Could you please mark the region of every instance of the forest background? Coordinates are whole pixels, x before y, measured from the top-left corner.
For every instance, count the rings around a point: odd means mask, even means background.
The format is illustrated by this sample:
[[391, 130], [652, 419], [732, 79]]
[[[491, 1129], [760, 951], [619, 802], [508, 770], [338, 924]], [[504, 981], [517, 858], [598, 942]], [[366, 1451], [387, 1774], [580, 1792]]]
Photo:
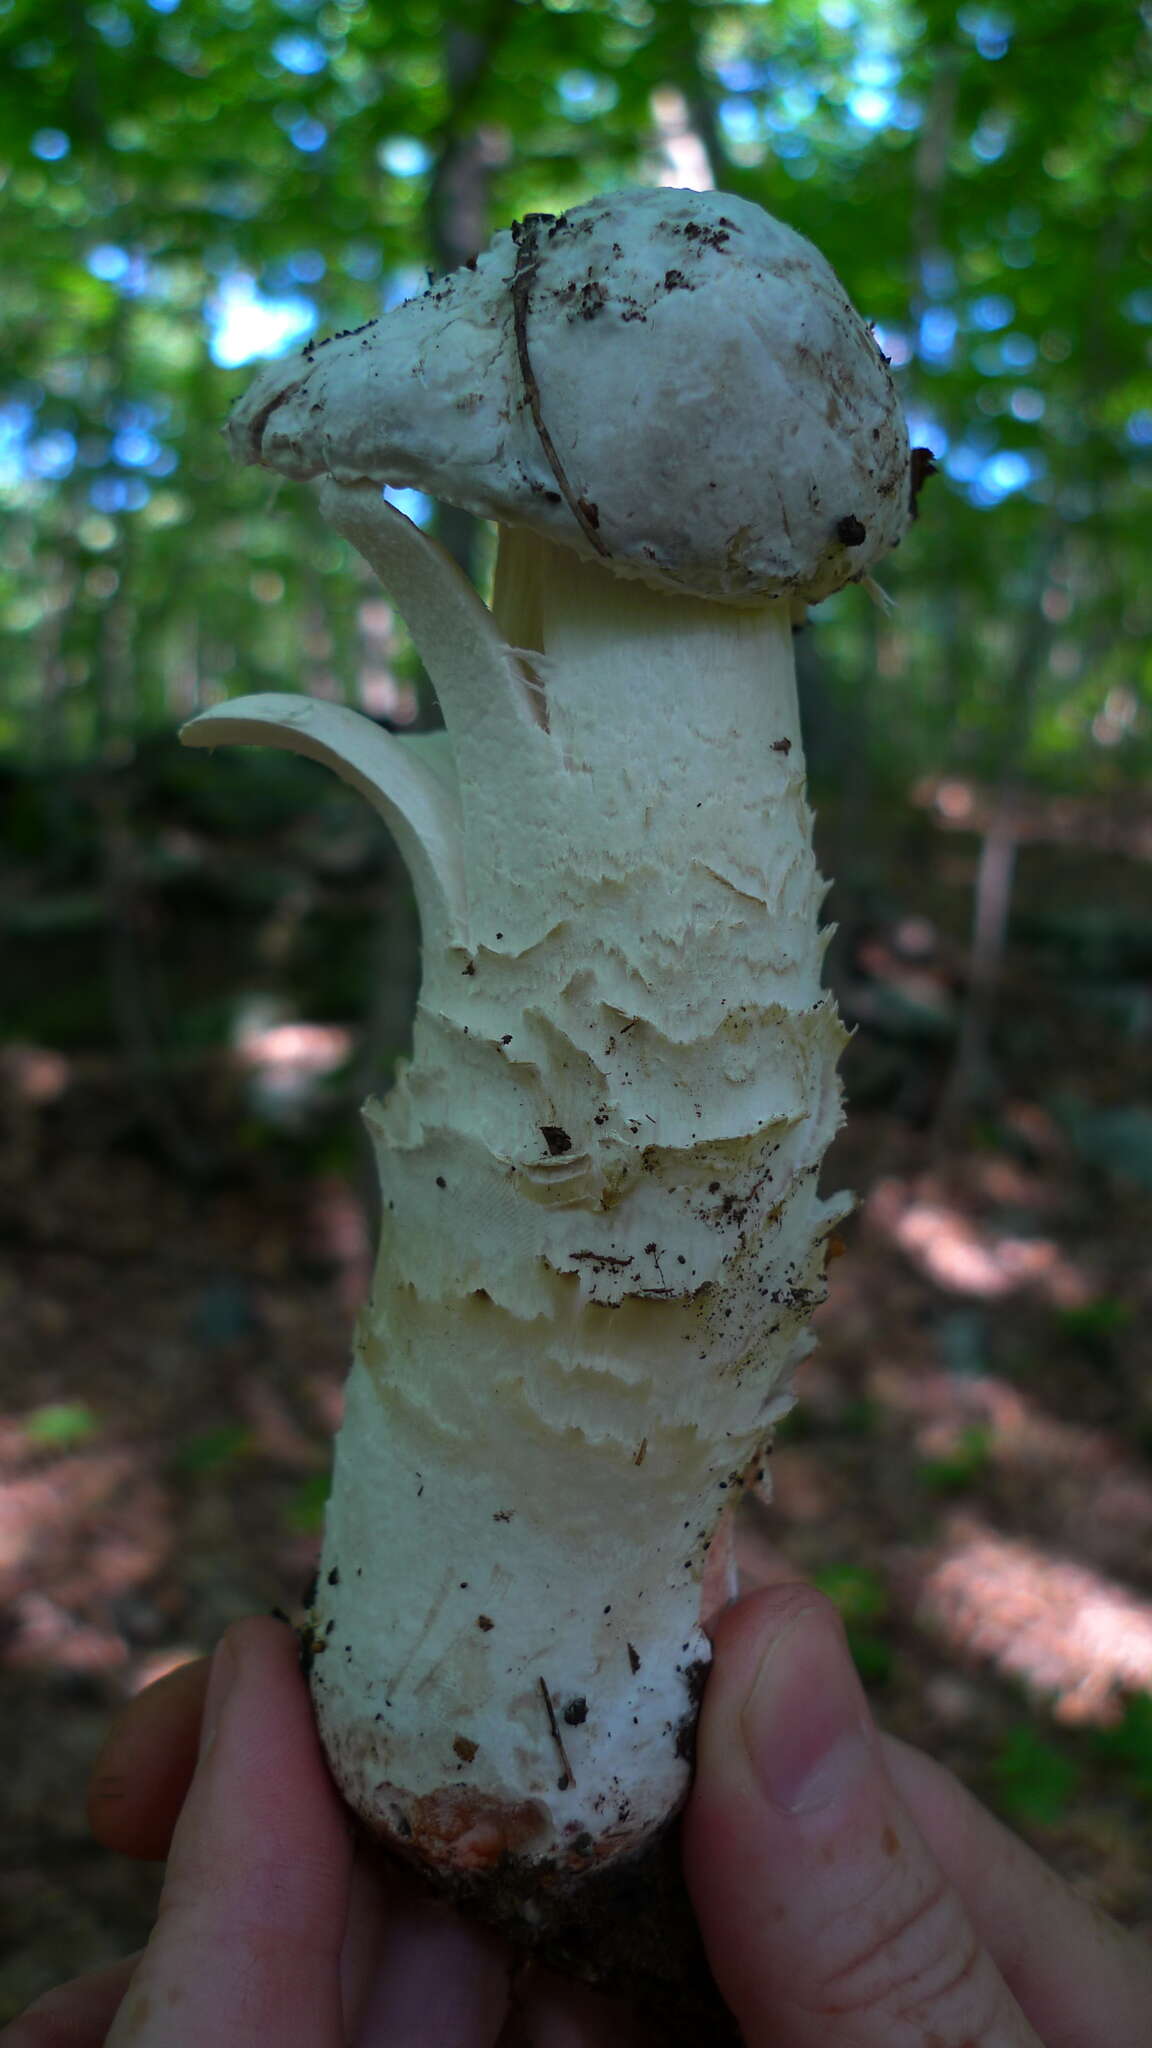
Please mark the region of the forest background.
[[[719, 185], [775, 211], [823, 248], [890, 356], [914, 435], [937, 459], [917, 528], [882, 571], [883, 602], [851, 588], [819, 608], [800, 641], [806, 740], [836, 932], [828, 972], [855, 1035], [844, 1064], [849, 1116], [833, 1176], [861, 1192], [798, 1411], [778, 1447], [773, 1533], [842, 1605], [880, 1714], [948, 1760], [1104, 1906], [1152, 1925], [1152, 1285], [1145, 1253], [1152, 1214], [1152, 800], [1152, 6], [1109, 0], [951, 6], [940, 0], [475, 0], [391, 8], [347, 0], [0, 0], [0, 493], [0, 1471], [9, 1847], [0, 1893], [17, 1938], [0, 1972], [0, 2019], [49, 1982], [141, 1939], [156, 1879], [97, 1855], [83, 1838], [79, 1788], [109, 1706], [256, 1606], [299, 1600], [314, 1552], [343, 1363], [371, 1240], [371, 1191], [354, 1106], [403, 1053], [418, 969], [413, 913], [400, 863], [352, 795], [287, 757], [182, 755], [176, 725], [219, 697], [267, 687], [337, 696], [400, 728], [437, 720], [401, 621], [299, 489], [230, 468], [219, 428], [257, 360], [409, 297], [524, 210], [556, 211], [619, 184]], [[485, 529], [399, 493], [484, 584], [492, 547]]]

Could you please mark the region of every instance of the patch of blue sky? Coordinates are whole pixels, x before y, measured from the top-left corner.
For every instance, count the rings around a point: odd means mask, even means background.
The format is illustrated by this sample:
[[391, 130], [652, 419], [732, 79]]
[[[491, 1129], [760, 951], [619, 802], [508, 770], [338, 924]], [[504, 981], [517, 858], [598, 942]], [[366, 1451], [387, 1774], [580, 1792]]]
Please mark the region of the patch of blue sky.
[[754, 61], [746, 56], [719, 59], [714, 66], [714, 73], [726, 90], [733, 93], [741, 93], [764, 89], [773, 83], [773, 67], [767, 63]]
[[327, 267], [326, 260], [320, 252], [315, 250], [303, 250], [293, 254], [287, 259], [285, 267], [290, 277], [297, 283], [317, 283], [325, 276]]
[[85, 257], [85, 264], [91, 275], [113, 285], [125, 297], [139, 297], [149, 288], [152, 276], [148, 265], [139, 253], [126, 250], [115, 244], [105, 243], [94, 246]]
[[177, 11], [182, 0], [147, 0], [147, 4], [154, 12], [164, 15], [169, 15]]
[[873, 327], [875, 340], [892, 367], [896, 369], [902, 368], [911, 360], [913, 349], [910, 337], [902, 330], [891, 327], [883, 327], [878, 324]]
[[919, 103], [906, 95], [900, 94], [894, 98], [888, 125], [909, 133], [914, 132], [922, 125], [923, 111]]
[[987, 458], [987, 451], [966, 442], [959, 442], [948, 449], [945, 455], [944, 466], [948, 474], [960, 483], [969, 484], [975, 480]]
[[0, 402], [0, 449], [16, 442], [22, 444], [34, 425], [36, 408], [25, 400], [11, 397]]
[[412, 488], [387, 486], [383, 493], [386, 500], [411, 521], [422, 528], [430, 523], [434, 509], [434, 501], [428, 494]]
[[145, 399], [116, 399], [108, 408], [105, 415], [108, 422], [118, 431], [136, 428], [150, 431], [157, 423], [170, 419], [172, 411], [171, 402], [163, 397]]
[[235, 273], [223, 279], [207, 310], [210, 353], [214, 362], [225, 368], [235, 368], [254, 360], [282, 354], [301, 343], [314, 328], [318, 314], [314, 303], [303, 295], [263, 296], [248, 273]]
[[1130, 319], [1138, 324], [1152, 324], [1152, 289], [1141, 288], [1129, 295], [1123, 303], [1124, 311]]
[[298, 251], [269, 265], [265, 273], [266, 288], [272, 296], [287, 292], [291, 294], [296, 285], [317, 283], [325, 277], [327, 266], [325, 258], [317, 251]]
[[992, 332], [1008, 326], [1014, 316], [1015, 308], [1013, 301], [1004, 294], [985, 294], [973, 301], [968, 310], [968, 324], [982, 332]]
[[151, 469], [163, 452], [162, 445], [156, 437], [140, 426], [128, 426], [113, 436], [112, 451], [116, 461], [123, 466], [136, 469]]
[[405, 135], [399, 135], [388, 138], [377, 146], [377, 162], [394, 176], [405, 178], [417, 177], [427, 171], [431, 162], [431, 151], [419, 138]]
[[787, 85], [779, 96], [779, 104], [787, 118], [797, 124], [810, 119], [818, 106], [820, 95], [818, 89], [813, 83], [795, 79]]
[[851, 75], [857, 86], [887, 88], [897, 83], [900, 73], [900, 66], [895, 56], [890, 51], [871, 46], [857, 56], [851, 67]]
[[921, 276], [926, 293], [934, 298], [944, 297], [954, 290], [956, 281], [955, 267], [951, 257], [940, 252], [925, 254], [921, 266]]
[[958, 26], [975, 46], [979, 55], [990, 61], [997, 61], [1004, 57], [1011, 43], [1014, 26], [1011, 17], [992, 8], [971, 5], [960, 8], [956, 17]]
[[929, 448], [939, 462], [947, 452], [950, 444], [950, 438], [945, 428], [931, 412], [914, 405], [906, 407], [906, 417], [910, 442], [912, 446]]
[[40, 160], [46, 162], [58, 162], [69, 155], [71, 148], [70, 137], [63, 131], [53, 127], [46, 127], [36, 131], [31, 138], [30, 147], [33, 154]]
[[299, 76], [313, 76], [323, 71], [328, 64], [328, 52], [323, 42], [318, 38], [301, 32], [289, 31], [276, 37], [272, 45], [272, 54], [281, 68]]
[[990, 113], [983, 118], [971, 136], [969, 147], [980, 162], [995, 163], [1003, 155], [1011, 138], [1013, 123], [1007, 114]]
[[917, 342], [918, 353], [925, 362], [940, 365], [946, 364], [951, 360], [958, 330], [957, 316], [950, 308], [943, 306], [929, 306], [921, 317]]
[[1018, 332], [1013, 332], [1003, 337], [999, 345], [1001, 359], [1005, 369], [1020, 370], [1031, 368], [1035, 362], [1038, 353], [1036, 344], [1029, 335]]
[[557, 83], [558, 94], [569, 116], [576, 119], [590, 119], [609, 111], [618, 101], [618, 88], [614, 80], [581, 70], [571, 70], [561, 75]]
[[763, 116], [768, 128], [786, 130], [795, 128], [810, 119], [818, 104], [819, 96], [816, 87], [800, 82], [791, 82], [772, 95], [763, 108]]
[[855, 88], [848, 96], [847, 105], [851, 117], [862, 126], [873, 129], [889, 125], [895, 106], [894, 94], [878, 87], [867, 85]]
[[289, 138], [295, 147], [303, 153], [313, 154], [322, 149], [328, 138], [328, 130], [324, 124], [311, 115], [303, 115], [292, 121], [287, 130]]
[[43, 480], [60, 481], [70, 474], [75, 464], [77, 453], [77, 438], [66, 429], [52, 429], [27, 442], [23, 452], [22, 465], [24, 473]]
[[132, 258], [128, 251], [116, 244], [102, 242], [89, 251], [85, 261], [90, 274], [105, 282], [119, 284], [129, 275], [132, 267]]
[[429, 280], [427, 271], [406, 265], [390, 273], [386, 281], [382, 295], [383, 310], [389, 311], [412, 298], [420, 295], [427, 289]]
[[1040, 472], [1041, 465], [1035, 458], [1019, 450], [1002, 450], [991, 456], [982, 464], [975, 481], [975, 488], [980, 495], [978, 502], [995, 503], [1026, 488]]
[[341, 267], [347, 275], [361, 281], [370, 281], [379, 275], [382, 267], [382, 256], [379, 247], [366, 243], [358, 243], [350, 246], [345, 250], [341, 259]]
[[1037, 347], [1030, 337], [1019, 333], [1012, 333], [996, 340], [982, 343], [973, 348], [971, 359], [976, 369], [985, 377], [997, 377], [1030, 369], [1036, 361]]
[[0, 406], [0, 487], [13, 488], [25, 475], [25, 452], [28, 432], [33, 418], [32, 410], [16, 402]]
[[992, 452], [962, 441], [949, 449], [944, 458], [944, 467], [952, 478], [964, 485], [972, 502], [980, 508], [990, 508], [1025, 489], [1042, 473], [1043, 465], [1039, 457], [1020, 450], [1003, 449]]
[[743, 98], [729, 97], [722, 101], [719, 108], [719, 120], [726, 139], [734, 145], [745, 145], [762, 140], [765, 126], [765, 113], [751, 101]]
[[1152, 447], [1152, 410], [1142, 409], [1131, 414], [1126, 424], [1126, 437], [1134, 446], [1144, 448]]
[[111, 475], [95, 478], [88, 490], [89, 501], [95, 510], [107, 514], [113, 514], [140, 510], [149, 502], [151, 495], [148, 485], [140, 477]]
[[1012, 393], [1009, 405], [1013, 417], [1026, 423], [1037, 423], [1044, 415], [1046, 408], [1046, 402], [1043, 394], [1029, 387], [1020, 387]]

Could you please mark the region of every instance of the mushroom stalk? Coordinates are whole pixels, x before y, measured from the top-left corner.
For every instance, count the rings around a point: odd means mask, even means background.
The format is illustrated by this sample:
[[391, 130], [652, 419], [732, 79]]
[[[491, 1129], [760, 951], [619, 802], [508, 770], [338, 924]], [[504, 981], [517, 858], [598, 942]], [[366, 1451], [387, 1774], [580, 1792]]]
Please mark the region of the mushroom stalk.
[[[681, 1803], [705, 1639], [699, 1627], [700, 1566], [729, 1491], [762, 1453], [771, 1422], [787, 1408], [838, 1205], [817, 1197], [816, 1171], [840, 1115], [835, 1063], [844, 1034], [820, 982], [822, 947], [787, 601], [746, 609], [645, 589], [525, 532], [502, 534], [494, 605], [505, 647], [456, 570], [373, 492], [328, 486], [327, 508], [389, 579], [420, 557], [444, 620], [454, 599], [472, 613], [474, 661], [501, 664], [507, 701], [480, 720], [454, 711], [484, 701], [461, 639], [445, 707], [459, 808], [458, 841], [409, 795], [406, 837], [460, 880], [452, 908], [424, 882], [425, 967], [411, 1059], [388, 1098], [365, 1111], [379, 1162], [384, 1223], [372, 1295], [361, 1319], [328, 1513], [312, 1637], [317, 1711], [338, 1782], [368, 1822], [435, 1866], [475, 1871], [510, 1856], [575, 1872], [644, 1843]], [[344, 713], [348, 757], [363, 787], [398, 744]], [[185, 733], [193, 743], [256, 737], [252, 699], [202, 716]], [[325, 707], [279, 699], [282, 742], [296, 745]]]
[[[531, 1928], [543, 1896], [651, 1846], [686, 1795], [698, 1683], [709, 1652], [700, 1624], [700, 1571], [722, 1515], [789, 1405], [840, 1202], [817, 1194], [819, 1163], [841, 1116], [835, 1065], [845, 1035], [820, 979], [824, 945], [797, 709], [790, 609], [865, 570], [908, 524], [909, 450], [882, 357], [815, 250], [753, 208], [723, 195], [629, 193], [501, 237], [478, 267], [379, 323], [267, 373], [237, 411], [232, 435], [244, 456], [320, 482], [322, 511], [369, 561], [408, 621], [439, 696], [447, 734], [404, 740], [311, 699], [246, 699], [205, 714], [184, 731], [191, 744], [263, 739], [315, 756], [357, 784], [389, 821], [411, 866], [423, 924], [424, 970], [411, 1055], [386, 1100], [367, 1105], [383, 1193], [380, 1259], [356, 1340], [310, 1636], [316, 1710], [336, 1779], [370, 1828], [460, 1889], [499, 1883], [502, 1917]], [[444, 553], [379, 495], [389, 477], [506, 514], [490, 613]], [[605, 408], [619, 389], [624, 450], [602, 426], [599, 389], [571, 381], [599, 348]], [[739, 412], [737, 374], [756, 402]]]

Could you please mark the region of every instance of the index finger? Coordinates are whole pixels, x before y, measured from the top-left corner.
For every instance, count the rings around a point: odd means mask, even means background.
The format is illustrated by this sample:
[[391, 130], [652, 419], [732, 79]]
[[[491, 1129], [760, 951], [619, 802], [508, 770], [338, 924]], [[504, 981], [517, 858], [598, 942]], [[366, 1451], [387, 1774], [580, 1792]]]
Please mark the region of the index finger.
[[327, 1774], [290, 1629], [262, 1618], [234, 1624], [216, 1652], [207, 1698], [200, 1760], [173, 1841], [157, 1924], [106, 2044], [111, 2048], [228, 2048], [339, 2048], [343, 2038], [339, 1963], [346, 1922], [353, 1845], [347, 1816]]
[[205, 1657], [182, 1664], [135, 1696], [118, 1712], [92, 1770], [87, 1795], [87, 1816], [92, 1832], [105, 1848], [142, 1860], [164, 1860], [195, 1769], [211, 1660]]

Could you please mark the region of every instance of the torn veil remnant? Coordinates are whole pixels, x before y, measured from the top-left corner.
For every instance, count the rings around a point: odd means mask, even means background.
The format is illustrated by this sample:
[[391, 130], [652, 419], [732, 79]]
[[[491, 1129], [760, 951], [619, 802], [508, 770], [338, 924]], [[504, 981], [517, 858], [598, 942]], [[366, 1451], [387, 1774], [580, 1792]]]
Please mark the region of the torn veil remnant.
[[[329, 1647], [312, 1672], [319, 1722], [339, 1784], [370, 1825], [429, 1869], [479, 1881], [489, 1871], [531, 1919], [542, 1886], [626, 1859], [654, 1837], [683, 1800], [700, 1662], [699, 1572], [722, 1506], [787, 1406], [840, 1203], [816, 1194], [819, 1161], [841, 1115], [834, 1067], [844, 1034], [821, 984], [822, 934], [796, 700], [789, 610], [866, 574], [911, 519], [909, 446], [884, 357], [815, 249], [748, 203], [725, 194], [621, 192], [558, 217], [530, 216], [477, 261], [376, 322], [269, 367], [237, 409], [229, 432], [238, 456], [320, 484], [322, 511], [374, 567], [409, 623], [438, 693], [447, 733], [398, 738], [329, 703], [271, 696], [220, 705], [185, 730], [191, 744], [266, 740], [322, 759], [366, 793], [391, 825], [411, 867], [423, 925], [424, 969], [412, 1060], [366, 1116], [379, 1154], [384, 1223], [374, 1287], [360, 1324], [327, 1521], [316, 1621]], [[384, 483], [413, 485], [501, 522], [495, 596], [489, 612], [441, 550], [381, 498]]]

